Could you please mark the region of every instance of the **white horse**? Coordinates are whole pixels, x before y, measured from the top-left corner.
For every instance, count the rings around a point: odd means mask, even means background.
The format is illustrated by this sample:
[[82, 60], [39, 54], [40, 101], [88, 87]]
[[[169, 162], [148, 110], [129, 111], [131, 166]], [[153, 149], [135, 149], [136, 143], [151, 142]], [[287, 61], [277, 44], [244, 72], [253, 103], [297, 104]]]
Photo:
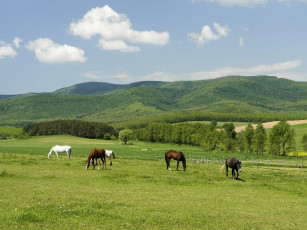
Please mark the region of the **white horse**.
[[48, 158], [52, 158], [51, 157], [52, 152], [56, 153], [57, 157], [58, 158], [59, 158], [58, 153], [66, 152], [68, 156], [68, 159], [70, 159], [70, 156], [72, 151], [71, 146], [65, 146], [67, 145], [63, 146], [56, 145], [52, 147], [48, 155]]
[[[113, 157], [115, 160], [115, 155], [113, 151], [111, 150], [105, 150], [105, 152], [106, 158], [107, 156], [110, 162], [110, 166], [112, 166], [112, 161], [111, 157]], [[100, 161], [100, 159], [98, 159], [99, 165], [101, 164]]]

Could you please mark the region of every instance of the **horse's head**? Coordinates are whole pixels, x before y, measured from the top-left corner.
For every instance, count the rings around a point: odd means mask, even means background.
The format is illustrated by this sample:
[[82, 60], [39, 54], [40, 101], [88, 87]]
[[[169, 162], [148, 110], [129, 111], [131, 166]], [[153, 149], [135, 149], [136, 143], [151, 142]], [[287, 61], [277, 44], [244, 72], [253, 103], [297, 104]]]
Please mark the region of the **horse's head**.
[[51, 158], [51, 153], [49, 153], [48, 156], [48, 158]]
[[237, 161], [237, 167], [239, 172], [241, 172], [241, 162], [239, 161]]
[[86, 163], [86, 170], [88, 170], [90, 163], [92, 160], [91, 158], [87, 160]]

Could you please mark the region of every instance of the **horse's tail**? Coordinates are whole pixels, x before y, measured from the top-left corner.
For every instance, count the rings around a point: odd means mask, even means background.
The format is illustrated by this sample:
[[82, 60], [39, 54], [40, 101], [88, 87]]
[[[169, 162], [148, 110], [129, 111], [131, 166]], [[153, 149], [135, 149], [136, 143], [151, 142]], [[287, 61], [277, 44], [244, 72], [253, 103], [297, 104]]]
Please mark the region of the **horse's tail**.
[[165, 154], [165, 158], [166, 164], [168, 162], [168, 158], [167, 155], [168, 151], [166, 151]]

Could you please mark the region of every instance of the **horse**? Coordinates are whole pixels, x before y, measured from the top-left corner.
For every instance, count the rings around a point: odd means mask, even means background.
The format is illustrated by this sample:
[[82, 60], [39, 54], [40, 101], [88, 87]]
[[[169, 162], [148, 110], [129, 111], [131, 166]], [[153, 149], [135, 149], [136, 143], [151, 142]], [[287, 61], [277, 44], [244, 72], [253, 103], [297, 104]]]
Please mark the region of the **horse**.
[[68, 156], [68, 159], [70, 159], [70, 156], [72, 151], [71, 146], [66, 146], [68, 145], [62, 146], [56, 145], [54, 146], [53, 146], [48, 154], [48, 158], [52, 158], [51, 157], [52, 152], [56, 153], [58, 160], [59, 158], [58, 153], [66, 152]]
[[237, 180], [239, 175], [238, 171], [241, 172], [241, 162], [236, 159], [237, 158], [228, 157], [226, 160], [225, 167], [226, 165], [226, 175], [228, 178], [228, 167], [232, 168], [232, 176], [234, 180], [235, 178], [235, 171], [237, 172], [237, 176], [236, 178]]
[[[112, 166], [112, 160], [111, 158], [112, 156], [115, 160], [115, 155], [113, 151], [111, 150], [105, 150], [106, 158], [107, 156], [110, 162], [110, 166]], [[98, 160], [100, 166], [100, 161], [98, 158]]]
[[[88, 157], [86, 164], [86, 169], [88, 169], [91, 162], [92, 162], [93, 167], [93, 171], [94, 169], [97, 164], [97, 159], [101, 159], [102, 163], [102, 169], [105, 168], [106, 170], [106, 157], [105, 150], [103, 149], [99, 149], [93, 148], [95, 149], [92, 149]], [[94, 164], [94, 160], [96, 159], [96, 164]], [[99, 170], [99, 167], [98, 168]]]
[[183, 166], [183, 170], [186, 171], [186, 159], [183, 153], [179, 151], [180, 152], [173, 150], [169, 150], [165, 152], [165, 159], [167, 166], [167, 170], [171, 170], [170, 167], [170, 160], [172, 159], [177, 160], [177, 168], [176, 170], [178, 171], [179, 162], [182, 161]]

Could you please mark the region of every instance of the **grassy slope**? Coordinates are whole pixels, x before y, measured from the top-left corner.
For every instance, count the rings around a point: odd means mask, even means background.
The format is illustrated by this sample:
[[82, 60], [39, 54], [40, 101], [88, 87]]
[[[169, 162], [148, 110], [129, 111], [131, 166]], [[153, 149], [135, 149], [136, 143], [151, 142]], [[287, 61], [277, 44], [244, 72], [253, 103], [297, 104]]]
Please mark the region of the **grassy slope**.
[[[248, 228], [259, 229], [306, 229], [307, 201], [306, 197], [307, 185], [307, 172], [298, 170], [287, 170], [262, 167], [252, 167], [243, 163], [243, 171], [239, 176], [244, 181], [235, 181], [225, 176], [221, 169], [221, 164], [194, 164], [188, 160], [186, 172], [167, 171], [163, 157], [164, 149], [173, 148], [180, 149], [187, 154], [196, 154], [202, 152], [195, 147], [144, 143], [140, 142], [126, 146], [112, 141], [90, 140], [66, 136], [55, 136], [53, 137], [39, 137], [27, 140], [9, 141], [1, 141], [0, 153], [3, 152], [3, 143], [7, 143], [9, 151], [27, 152], [32, 148], [32, 154], [0, 154], [0, 222], [3, 229], [36, 229], [40, 228], [55, 229], [65, 229], [78, 228], [96, 229], [102, 227], [110, 229], [125, 229], [129, 228], [146, 229], [176, 229], [180, 228], [195, 229], [226, 229], [235, 224], [235, 229], [244, 229]], [[85, 160], [90, 148], [100, 146], [113, 149], [117, 154], [112, 167], [105, 171], [97, 170], [85, 170]], [[53, 157], [49, 160], [46, 153], [54, 143], [63, 144], [71, 144], [74, 148], [72, 157], [69, 162], [65, 156], [61, 155], [59, 160]], [[152, 155], [159, 154], [159, 160], [138, 160], [128, 159], [135, 154]], [[171, 161], [171, 167], [175, 168], [175, 162]], [[148, 148], [148, 151], [141, 151], [142, 148]]]
[[[24, 95], [0, 100], [0, 124], [7, 124], [31, 122], [61, 118], [78, 118], [106, 122], [116, 122], [129, 120], [137, 117], [161, 114], [161, 113], [191, 110], [200, 110], [216, 112], [257, 113], [261, 112], [266, 113], [274, 113], [305, 114], [307, 105], [307, 91], [306, 82], [297, 82], [273, 77], [260, 76], [256, 77], [227, 77], [212, 80], [164, 83], [165, 82], [144, 82], [131, 84], [121, 88], [108, 88], [106, 94], [93, 96], [85, 95], [62, 95], [54, 94]], [[86, 92], [86, 94], [92, 91], [83, 84], [79, 92]], [[70, 92], [68, 87], [67, 91]]]

